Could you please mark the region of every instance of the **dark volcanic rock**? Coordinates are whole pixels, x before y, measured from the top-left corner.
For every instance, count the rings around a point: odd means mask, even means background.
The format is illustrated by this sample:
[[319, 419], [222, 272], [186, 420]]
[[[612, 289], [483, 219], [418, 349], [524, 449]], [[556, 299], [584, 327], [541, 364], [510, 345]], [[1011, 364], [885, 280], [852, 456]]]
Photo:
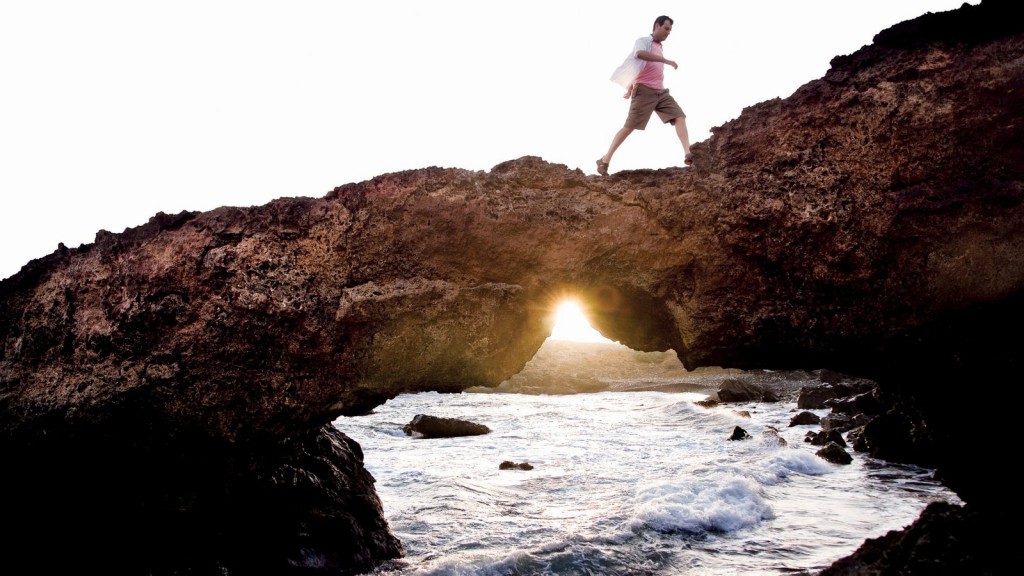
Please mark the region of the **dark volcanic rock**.
[[838, 398], [826, 401], [824, 404], [834, 412], [851, 415], [860, 413], [864, 414], [873, 415], [879, 414], [885, 410], [884, 403], [875, 392], [865, 392], [848, 398]]
[[908, 409], [903, 410], [895, 409], [871, 419], [857, 436], [856, 450], [870, 453], [874, 457], [896, 462], [919, 463], [933, 467], [939, 464], [943, 459], [941, 452], [944, 443], [935, 436], [935, 431], [929, 429], [913, 411]]
[[[834, 60], [825, 78], [807, 83], [789, 97], [758, 103], [693, 147], [693, 165], [684, 169], [625, 171], [604, 179], [531, 157], [504, 162], [487, 173], [431, 167], [341, 186], [321, 198], [283, 198], [263, 206], [155, 216], [149, 223], [29, 262], [18, 274], [0, 282], [0, 450], [6, 461], [0, 489], [4, 510], [17, 510], [5, 562], [59, 562], [43, 541], [73, 542], [74, 572], [162, 572], [194, 573], [240, 561], [231, 543], [250, 538], [263, 493], [274, 488], [273, 514], [289, 514], [280, 531], [300, 524], [314, 554], [298, 563], [350, 559], [352, 570], [399, 554], [361, 464], [337, 464], [337, 452], [319, 439], [337, 417], [364, 413], [401, 393], [498, 385], [523, 368], [549, 334], [558, 297], [575, 293], [598, 331], [639, 351], [674, 350], [687, 370], [702, 367], [793, 369], [823, 366], [876, 381], [892, 405], [859, 435], [872, 455], [937, 466], [944, 481], [972, 506], [980, 532], [1009, 524], [1004, 490], [992, 489], [983, 442], [1013, 436], [1011, 420], [963, 408], [964, 384], [1017, 382], [1024, 344], [1024, 202], [1024, 24], [1008, 2], [988, 1], [922, 17], [881, 32], [872, 45]], [[268, 566], [294, 561], [288, 549], [266, 548]], [[873, 426], [904, 434], [905, 444], [887, 447]], [[284, 447], [295, 441], [309, 458], [291, 461]], [[344, 513], [365, 504], [344, 529]]]
[[816, 455], [832, 463], [839, 464], [848, 464], [852, 462], [852, 458], [848, 452], [841, 446], [834, 442], [829, 442], [821, 449], [816, 452]]
[[826, 446], [831, 443], [833, 443], [840, 447], [844, 448], [848, 445], [843, 438], [841, 433], [835, 430], [830, 430], [828, 431], [814, 432], [812, 431], [807, 433], [805, 440], [813, 445], [820, 446]]
[[797, 407], [803, 409], [819, 409], [827, 407], [826, 402], [839, 398], [849, 396], [852, 391], [850, 387], [840, 384], [830, 385], [806, 386], [801, 388], [798, 396]]
[[744, 429], [742, 427], [736, 426], [733, 431], [728, 440], [732, 441], [750, 439], [751, 437], [749, 433]]
[[1015, 573], [1014, 565], [1003, 563], [1006, 553], [1002, 548], [1005, 539], [991, 539], [984, 535], [992, 533], [992, 527], [984, 525], [986, 521], [973, 512], [942, 502], [928, 504], [916, 523], [904, 531], [891, 531], [882, 537], [869, 539], [852, 555], [836, 562], [817, 576], [860, 576], [870, 574], [919, 574], [994, 575]]
[[532, 470], [534, 467], [527, 462], [517, 463], [510, 461], [504, 461], [499, 464], [499, 469], [504, 470], [516, 469], [523, 470]]
[[845, 432], [855, 427], [854, 421], [851, 417], [844, 414], [838, 414], [833, 412], [820, 419], [820, 423], [823, 430], [826, 431], [834, 430], [840, 432]]
[[[4, 452], [5, 462], [19, 462], [19, 467], [4, 470], [5, 499], [22, 503], [5, 508], [4, 521], [17, 528], [6, 536], [7, 555], [31, 558], [31, 572], [41, 574], [80, 573], [80, 566], [104, 566], [106, 574], [357, 574], [371, 570], [381, 559], [402, 556], [402, 546], [387, 525], [358, 444], [328, 424], [310, 435], [283, 439], [274, 445], [228, 445], [209, 438], [152, 437], [146, 428], [108, 430], [82, 429], [79, 436], [53, 443], [41, 438], [20, 445], [23, 452]], [[154, 498], [153, 494], [174, 494], [174, 499]], [[23, 499], [28, 494], [46, 494], [46, 498]]]
[[406, 435], [428, 438], [442, 438], [481, 435], [491, 432], [487, 426], [460, 419], [436, 417], [428, 415], [418, 414], [407, 424], [402, 428]]
[[812, 412], [806, 411], [802, 411], [792, 418], [789, 424], [790, 427], [800, 425], [815, 425], [820, 423], [820, 417]]
[[761, 386], [743, 380], [730, 378], [723, 381], [717, 393], [718, 400], [721, 402], [777, 402], [778, 398], [776, 394], [770, 390]]

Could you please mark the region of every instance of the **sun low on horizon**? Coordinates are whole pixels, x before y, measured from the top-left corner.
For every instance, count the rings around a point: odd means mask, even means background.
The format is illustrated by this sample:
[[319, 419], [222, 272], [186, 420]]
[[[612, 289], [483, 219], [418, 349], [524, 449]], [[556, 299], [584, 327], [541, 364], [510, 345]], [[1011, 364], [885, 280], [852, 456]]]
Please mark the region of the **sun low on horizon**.
[[591, 326], [578, 302], [571, 300], [565, 300], [558, 305], [555, 315], [555, 324], [548, 339], [566, 341], [600, 343], [614, 343]]

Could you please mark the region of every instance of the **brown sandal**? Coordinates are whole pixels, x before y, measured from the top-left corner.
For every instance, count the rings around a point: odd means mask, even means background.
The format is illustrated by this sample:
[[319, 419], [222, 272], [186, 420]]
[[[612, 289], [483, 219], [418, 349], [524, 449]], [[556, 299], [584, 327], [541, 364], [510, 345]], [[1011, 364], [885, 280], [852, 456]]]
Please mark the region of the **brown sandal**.
[[684, 158], [684, 164], [688, 166], [692, 164], [692, 153], [687, 153]]
[[597, 166], [597, 170], [600, 175], [604, 176], [608, 175], [609, 162], [606, 162], [601, 159], [596, 160]]

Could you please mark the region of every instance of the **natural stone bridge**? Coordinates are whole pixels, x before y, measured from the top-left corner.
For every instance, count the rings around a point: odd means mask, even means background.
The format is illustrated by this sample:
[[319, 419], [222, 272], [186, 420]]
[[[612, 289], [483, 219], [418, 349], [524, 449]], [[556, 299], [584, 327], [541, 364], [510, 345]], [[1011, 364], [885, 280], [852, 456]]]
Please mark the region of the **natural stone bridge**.
[[[7, 462], [3, 491], [18, 531], [11, 548], [49, 568], [105, 567], [135, 573], [228, 567], [236, 574], [269, 566], [359, 572], [401, 551], [384, 521], [358, 446], [329, 426], [336, 416], [363, 413], [400, 393], [499, 384], [524, 366], [551, 331], [553, 307], [564, 294], [578, 295], [599, 331], [637, 350], [675, 350], [686, 367], [828, 368], [875, 379], [907, 404], [928, 430], [914, 435], [923, 462], [941, 467], [950, 486], [986, 514], [999, 509], [976, 475], [980, 417], [963, 413], [961, 391], [966, 384], [1002, 385], [1002, 378], [1019, 378], [1024, 294], [1024, 122], [1024, 40], [1018, 20], [988, 1], [895, 26], [787, 99], [759, 103], [694, 147], [693, 167], [592, 176], [528, 156], [480, 172], [435, 168], [397, 173], [339, 187], [322, 198], [283, 198], [264, 206], [156, 216], [147, 224], [33, 261], [0, 285], [0, 443]], [[118, 528], [97, 530], [95, 518], [105, 518]]]

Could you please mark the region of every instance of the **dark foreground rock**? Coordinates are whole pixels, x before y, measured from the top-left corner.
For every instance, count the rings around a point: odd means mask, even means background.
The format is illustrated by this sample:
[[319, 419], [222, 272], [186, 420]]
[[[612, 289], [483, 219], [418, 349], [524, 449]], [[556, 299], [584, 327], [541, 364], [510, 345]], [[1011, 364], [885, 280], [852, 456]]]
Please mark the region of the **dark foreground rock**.
[[889, 532], [884, 536], [867, 540], [853, 555], [837, 561], [818, 576], [847, 576], [913, 574], [990, 575], [1015, 573], [1016, 567], [1002, 563], [1008, 554], [1002, 547], [1007, 539], [991, 539], [992, 527], [984, 525], [986, 521], [969, 509], [940, 502], [928, 505], [916, 522], [907, 529]]
[[[486, 172], [431, 167], [340, 186], [321, 198], [285, 198], [257, 207], [157, 215], [149, 223], [32, 261], [0, 285], [0, 506], [13, 514], [0, 569], [78, 561], [73, 573], [199, 573], [211, 566], [248, 566], [239, 548], [251, 543], [268, 566], [315, 572], [322, 565], [353, 571], [400, 553], [379, 512], [371, 480], [354, 460], [339, 457], [324, 429], [339, 417], [360, 415], [402, 393], [496, 386], [522, 369], [551, 331], [554, 307], [565, 293], [577, 296], [598, 331], [640, 352], [673, 350], [685, 368], [800, 370], [817, 366], [870, 379], [891, 397], [892, 413], [860, 437], [868, 444], [896, 429], [908, 431], [904, 445], [873, 448], [903, 460], [938, 468], [941, 479], [972, 507], [978, 539], [1015, 522], [1004, 499], [1013, 485], [989, 474], [990, 456], [977, 448], [995, 438], [1014, 438], [1013, 420], [964, 406], [964, 386], [1010, 387], [1019, 380], [1024, 341], [1024, 222], [1024, 23], [1008, 1], [987, 0], [891, 27], [855, 53], [834, 59], [825, 77], [802, 86], [788, 98], [758, 103], [693, 147], [692, 167], [624, 172], [603, 179], [529, 156], [503, 163]], [[950, 541], [950, 553], [973, 559], [975, 539]]]
[[[330, 425], [308, 435], [284, 439], [272, 445], [230, 446], [207, 438], [149, 436], [147, 414], [139, 414], [140, 427], [133, 429], [83, 429], [72, 439], [64, 437], [52, 444], [42, 437], [21, 443], [19, 452], [4, 452], [5, 463], [16, 462], [20, 465], [4, 469], [5, 498], [17, 505], [5, 507], [4, 520], [8, 528], [3, 547], [5, 554], [25, 560], [13, 573], [56, 574], [82, 574], [81, 566], [104, 567], [103, 574], [228, 574], [232, 575], [291, 574], [353, 575], [373, 569], [382, 559], [402, 556], [403, 548], [386, 523], [359, 445]], [[154, 494], [174, 495], [174, 499], [154, 498]], [[29, 498], [25, 496], [45, 493], [46, 498]]]
[[406, 435], [427, 438], [443, 438], [482, 435], [491, 432], [488, 426], [460, 419], [437, 417], [428, 415], [418, 414], [407, 424], [402, 428]]

